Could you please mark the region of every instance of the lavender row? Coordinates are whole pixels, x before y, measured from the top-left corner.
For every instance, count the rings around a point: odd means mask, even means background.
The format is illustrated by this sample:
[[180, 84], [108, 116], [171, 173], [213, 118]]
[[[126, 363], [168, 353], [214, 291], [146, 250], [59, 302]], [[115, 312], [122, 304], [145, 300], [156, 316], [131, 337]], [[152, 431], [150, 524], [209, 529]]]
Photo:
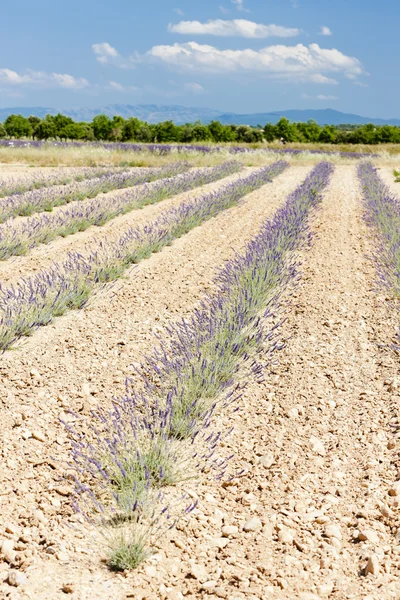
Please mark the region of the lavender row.
[[[238, 172], [242, 168], [239, 163], [232, 161], [218, 166], [197, 171], [192, 171], [157, 181], [137, 188], [133, 187], [117, 196], [103, 196], [82, 202], [78, 202], [62, 209], [53, 214], [42, 214], [33, 216], [22, 222], [10, 220], [0, 226], [0, 260], [5, 260], [12, 256], [23, 255], [30, 249], [42, 243], [47, 243], [60, 236], [64, 237], [86, 229], [92, 225], [100, 226], [118, 216], [147, 205], [156, 203], [162, 200], [223, 178]], [[180, 172], [186, 167], [180, 163], [159, 169], [151, 169], [147, 175], [136, 176], [138, 184], [147, 177], [153, 178], [175, 171]], [[130, 182], [133, 186], [133, 180], [131, 175]]]
[[211, 154], [223, 152], [233, 154], [251, 154], [255, 152], [262, 152], [292, 156], [303, 154], [304, 152], [316, 155], [325, 155], [340, 156], [344, 158], [351, 158], [358, 159], [377, 156], [376, 154], [369, 153], [338, 151], [310, 150], [305, 150], [288, 148], [252, 148], [240, 146], [230, 146], [183, 144], [128, 143], [116, 142], [111, 143], [103, 142], [53, 142], [33, 141], [11, 140], [0, 140], [0, 146], [29, 147], [38, 148], [49, 146], [71, 148], [77, 147], [77, 148], [90, 146], [112, 150], [154, 154], [162, 156], [173, 153], [194, 154]]
[[62, 187], [43, 188], [26, 192], [21, 194], [16, 194], [0, 200], [0, 222], [4, 222], [6, 219], [17, 216], [28, 216], [38, 212], [50, 211], [55, 207], [64, 205], [74, 201], [82, 200], [88, 198], [94, 198], [100, 194], [133, 186], [182, 173], [189, 170], [190, 164], [183, 162], [177, 162], [158, 168], [140, 169], [133, 172], [129, 171], [116, 172], [112, 171], [104, 172], [101, 176], [81, 181], [76, 181]]
[[[93, 168], [95, 167], [88, 167], [70, 170], [68, 173], [62, 172], [52, 172], [46, 175], [40, 174], [24, 174], [24, 178], [11, 179], [0, 181], [0, 198], [20, 194], [37, 189], [51, 187], [55, 185], [65, 185], [74, 181], [82, 181], [100, 177], [110, 173], [110, 169], [103, 167]], [[111, 172], [116, 173], [125, 170], [116, 168]]]
[[8, 349], [17, 339], [30, 334], [35, 328], [50, 323], [54, 317], [63, 314], [68, 310], [83, 307], [94, 289], [99, 284], [117, 279], [132, 264], [136, 263], [161, 249], [203, 222], [215, 216], [222, 211], [239, 203], [246, 194], [266, 184], [286, 169], [288, 165], [281, 160], [270, 166], [261, 168], [251, 174], [200, 197], [183, 203], [166, 211], [158, 219], [141, 227], [131, 227], [118, 240], [107, 243], [100, 243], [86, 256], [76, 253], [70, 253], [65, 263], [55, 263], [51, 268], [46, 269], [31, 277], [21, 279], [17, 285], [0, 289], [0, 350]]
[[[293, 253], [309, 239], [308, 219], [310, 212], [320, 203], [322, 191], [328, 183], [333, 169], [332, 165], [322, 162], [290, 196], [271, 221], [267, 221], [241, 254], [236, 255], [219, 273], [215, 281], [217, 292], [206, 297], [190, 319], [184, 320], [167, 329], [154, 352], [139, 371], [144, 386], [137, 392], [133, 383], [127, 380], [127, 395], [114, 401], [110, 412], [100, 408], [92, 415], [94, 419], [89, 436], [69, 427], [77, 494], [76, 508], [93, 521], [114, 521], [114, 540], [110, 555], [110, 565], [121, 569], [132, 568], [147, 556], [153, 537], [179, 518], [179, 513], [192, 511], [192, 503], [182, 508], [181, 502], [165, 498], [159, 490], [189, 479], [204, 470], [222, 478], [228, 461], [218, 457], [216, 451], [223, 434], [210, 431], [218, 399], [226, 405], [231, 404], [237, 395], [239, 372], [247, 365], [247, 376], [261, 376], [254, 358], [267, 348], [271, 355], [279, 346], [274, 339], [276, 324], [268, 329], [265, 325], [279, 302], [279, 290], [289, 283], [294, 274]], [[130, 527], [122, 530], [116, 523], [128, 520]]]

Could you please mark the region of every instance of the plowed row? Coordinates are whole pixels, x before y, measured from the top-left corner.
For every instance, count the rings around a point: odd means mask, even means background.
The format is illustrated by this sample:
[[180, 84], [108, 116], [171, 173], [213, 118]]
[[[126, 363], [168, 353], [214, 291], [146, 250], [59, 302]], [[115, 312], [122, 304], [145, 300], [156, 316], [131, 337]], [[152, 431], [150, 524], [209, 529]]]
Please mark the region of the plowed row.
[[[311, 227], [316, 235], [310, 249], [302, 252], [302, 282], [286, 299], [291, 309], [279, 336], [288, 342], [271, 374], [262, 383], [250, 382], [243, 395], [240, 413], [219, 415], [216, 429], [235, 428], [226, 445], [234, 454], [232, 466], [245, 474], [224, 487], [216, 482], [194, 488], [200, 504], [187, 523], [161, 542], [157, 554], [135, 572], [115, 576], [100, 562], [103, 554], [95, 532], [77, 518], [70, 509], [61, 461], [68, 460], [68, 442], [60, 421], [70, 408], [85, 418], [94, 407], [123, 392], [125, 377], [133, 375], [132, 367], [154, 346], [154, 334], [195, 308], [205, 290], [210, 290], [216, 270], [250, 239], [311, 170], [306, 167], [292, 167], [268, 185], [247, 196], [242, 205], [227, 210], [149, 258], [114, 285], [102, 288], [85, 309], [70, 313], [36, 332], [17, 349], [1, 356], [0, 376], [3, 411], [0, 427], [3, 443], [0, 535], [13, 540], [28, 583], [15, 588], [6, 583], [0, 584], [3, 597], [41, 599], [70, 597], [81, 599], [159, 598], [294, 599], [396, 598], [400, 595], [397, 499], [389, 494], [397, 477], [397, 440], [390, 425], [397, 417], [399, 394], [395, 378], [399, 371], [398, 360], [387, 347], [397, 327], [396, 313], [375, 290], [370, 235], [363, 222], [361, 198], [354, 167], [338, 166]], [[69, 249], [82, 250], [90, 240], [109, 239], [133, 223], [143, 223], [197, 192], [192, 192], [119, 218], [99, 230], [89, 230], [70, 239], [58, 240], [10, 263], [0, 264], [0, 282], [12, 281], [65, 256]], [[6, 579], [11, 567], [5, 560], [0, 566], [0, 579]], [[253, 530], [243, 526], [253, 518], [262, 523]], [[365, 568], [370, 559], [375, 567], [366, 576]], [[231, 534], [223, 534], [223, 527], [232, 526]], [[225, 180], [205, 188], [217, 189]]]

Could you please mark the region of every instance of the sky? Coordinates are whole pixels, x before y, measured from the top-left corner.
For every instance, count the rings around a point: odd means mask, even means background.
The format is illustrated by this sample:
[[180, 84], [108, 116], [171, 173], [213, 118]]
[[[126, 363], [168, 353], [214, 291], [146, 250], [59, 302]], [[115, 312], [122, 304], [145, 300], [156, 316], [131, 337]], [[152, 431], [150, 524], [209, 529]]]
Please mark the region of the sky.
[[39, 106], [62, 108], [99, 107], [111, 104], [153, 104], [209, 107], [224, 112], [248, 113], [311, 108], [330, 108], [371, 117], [400, 117], [399, 91], [400, 37], [397, 30], [400, 17], [400, 0], [192, 0], [34, 0], [15, 0], [2, 6], [2, 32], [0, 38], [0, 107]]

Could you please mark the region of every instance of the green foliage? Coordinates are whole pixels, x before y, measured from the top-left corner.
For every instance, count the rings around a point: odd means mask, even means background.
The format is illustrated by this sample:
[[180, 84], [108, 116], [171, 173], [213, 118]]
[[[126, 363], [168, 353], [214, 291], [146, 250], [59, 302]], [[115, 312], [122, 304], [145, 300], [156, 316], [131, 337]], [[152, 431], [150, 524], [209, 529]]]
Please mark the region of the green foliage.
[[0, 123], [0, 139], [3, 138], [5, 138], [7, 136], [7, 132], [5, 128], [1, 122]]
[[9, 115], [4, 123], [4, 127], [6, 131], [8, 136], [13, 137], [18, 139], [24, 137], [30, 137], [32, 134], [32, 128], [31, 124], [28, 119], [20, 115]]

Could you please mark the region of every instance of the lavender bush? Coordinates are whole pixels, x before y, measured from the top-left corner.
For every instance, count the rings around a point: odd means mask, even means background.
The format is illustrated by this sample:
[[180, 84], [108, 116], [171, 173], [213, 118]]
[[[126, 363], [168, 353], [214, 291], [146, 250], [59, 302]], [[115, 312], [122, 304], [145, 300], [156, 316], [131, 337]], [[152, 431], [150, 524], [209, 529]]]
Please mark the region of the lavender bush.
[[[244, 362], [254, 370], [254, 357], [273, 337], [273, 330], [264, 331], [263, 320], [271, 314], [271, 305], [278, 300], [277, 289], [289, 282], [293, 272], [293, 252], [309, 238], [308, 215], [321, 201], [321, 192], [328, 183], [334, 167], [327, 163], [320, 163], [277, 212], [272, 220], [266, 222], [244, 251], [229, 261], [216, 277], [216, 292], [206, 297], [190, 319], [168, 328], [158, 347], [139, 372], [144, 384], [144, 392], [136, 392], [134, 383], [127, 380], [127, 395], [114, 401], [110, 413], [101, 408], [92, 413], [91, 436], [79, 435], [69, 428], [73, 444], [72, 456], [78, 494], [84, 488], [84, 499], [98, 508], [105, 489], [116, 498], [119, 509], [126, 513], [139, 502], [145, 506], [148, 490], [155, 492], [162, 486], [170, 486], [206, 469], [221, 477], [225, 472], [227, 461], [216, 457], [216, 449], [222, 433], [210, 433], [211, 420], [221, 391], [226, 405], [237, 392], [237, 375]], [[131, 529], [134, 540], [138, 528], [141, 524], [140, 518]], [[117, 554], [125, 556], [127, 546], [123, 541]], [[268, 351], [273, 352], [278, 346], [272, 343]], [[146, 556], [140, 551], [140, 560]]]
[[109, 171], [98, 177], [78, 182], [76, 181], [63, 187], [43, 188], [20, 194], [15, 194], [0, 201], [0, 222], [4, 222], [7, 218], [18, 216], [28, 216], [37, 212], [50, 211], [55, 207], [64, 205], [71, 202], [95, 197], [102, 193], [106, 193], [114, 190], [130, 187], [183, 173], [190, 168], [190, 164], [181, 162], [151, 169], [142, 169], [134, 171], [120, 172]]
[[203, 222], [215, 216], [220, 212], [238, 203], [245, 195], [269, 182], [289, 166], [281, 160], [271, 166], [260, 168], [251, 174], [191, 201], [185, 202], [167, 211], [154, 221], [142, 227], [129, 228], [120, 239], [113, 242], [99, 244], [86, 256], [76, 253], [70, 253], [66, 262], [55, 264], [31, 277], [21, 279], [16, 286], [0, 289], [0, 350], [6, 350], [19, 338], [30, 333], [36, 327], [48, 324], [54, 316], [58, 316], [70, 309], [81, 308], [86, 302], [94, 288], [100, 283], [116, 280], [132, 264], [136, 263], [162, 248]]
[[77, 169], [69, 170], [67, 174], [63, 171], [50, 173], [45, 175], [41, 174], [26, 174], [22, 177], [0, 181], [0, 198], [16, 194], [20, 194], [37, 189], [51, 187], [57, 185], [65, 185], [75, 181], [81, 181], [101, 177], [108, 174], [121, 172], [125, 169], [120, 168], [116, 168], [110, 172], [110, 168], [101, 167], [87, 167]]
[[[121, 215], [149, 204], [154, 204], [164, 199], [220, 179], [239, 171], [242, 166], [238, 163], [230, 161], [216, 167], [190, 172], [160, 180], [152, 184], [130, 189], [117, 196], [106, 196], [83, 202], [79, 202], [62, 209], [51, 215], [43, 214], [31, 217], [24, 222], [9, 220], [0, 227], [0, 260], [4, 260], [14, 255], [23, 255], [31, 248], [41, 243], [47, 243], [59, 236], [65, 237], [79, 231], [83, 231], [93, 225], [100, 226], [117, 216]], [[136, 176], [136, 183], [141, 183], [141, 180], [165, 175], [170, 172], [183, 170], [182, 164], [159, 169], [150, 169], [151, 173]]]

